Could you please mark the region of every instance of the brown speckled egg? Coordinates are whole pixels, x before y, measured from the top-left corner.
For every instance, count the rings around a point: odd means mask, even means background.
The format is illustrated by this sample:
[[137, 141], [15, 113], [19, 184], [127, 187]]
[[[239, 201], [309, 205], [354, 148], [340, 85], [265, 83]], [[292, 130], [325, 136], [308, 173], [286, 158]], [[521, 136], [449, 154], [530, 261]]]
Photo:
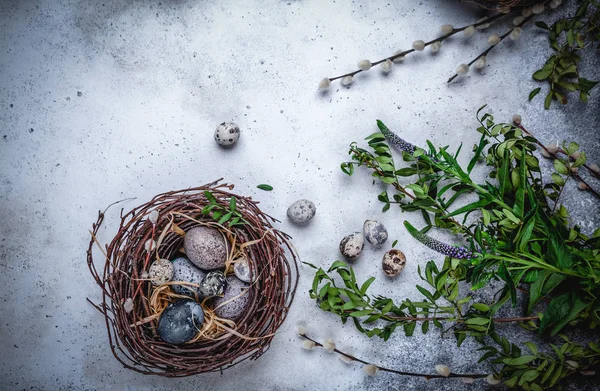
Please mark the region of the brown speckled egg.
[[227, 245], [222, 234], [216, 229], [203, 226], [199, 226], [187, 231], [184, 240], [184, 245], [186, 254], [190, 261], [202, 270], [211, 270], [224, 268], [227, 257]]
[[341, 240], [339, 247], [342, 254], [345, 258], [350, 259], [356, 259], [361, 253], [364, 247], [364, 235], [359, 232], [355, 232], [348, 235]]
[[[218, 317], [235, 321], [241, 317], [249, 305], [250, 303], [250, 291], [242, 295], [241, 294], [249, 289], [249, 286], [233, 276], [229, 276], [227, 279], [227, 288], [223, 297], [216, 298], [214, 302], [215, 313]], [[241, 296], [231, 301], [229, 300], [240, 295]], [[230, 301], [222, 306], [220, 305], [228, 301]]]
[[396, 249], [392, 249], [387, 252], [383, 255], [382, 265], [384, 273], [389, 277], [393, 277], [399, 274], [404, 268], [406, 263], [406, 259], [404, 253]]
[[174, 268], [172, 262], [166, 259], [160, 259], [153, 262], [148, 271], [148, 276], [151, 281], [153, 285], [161, 285], [167, 282], [171, 281], [174, 273]]

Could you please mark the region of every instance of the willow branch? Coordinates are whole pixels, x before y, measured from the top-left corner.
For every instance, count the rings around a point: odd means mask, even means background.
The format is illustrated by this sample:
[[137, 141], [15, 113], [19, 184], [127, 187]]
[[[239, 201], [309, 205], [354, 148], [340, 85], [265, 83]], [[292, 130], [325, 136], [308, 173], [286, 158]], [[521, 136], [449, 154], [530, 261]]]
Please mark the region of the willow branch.
[[[435, 378], [482, 378], [487, 377], [487, 374], [458, 374], [450, 373], [447, 377], [439, 374], [428, 374], [411, 372], [401, 371], [393, 369], [387, 368], [377, 365], [378, 370], [404, 376], [422, 377], [428, 380]], [[332, 351], [351, 360], [367, 365], [373, 365], [366, 361], [344, 352], [343, 352], [336, 348]], [[322, 344], [308, 336], [304, 334], [300, 334], [301, 337], [308, 340], [313, 342], [317, 347], [323, 347], [323, 344]]]
[[[462, 31], [471, 26], [476, 27], [489, 23], [508, 14], [499, 13], [485, 19], [480, 22], [473, 24], [454, 29], [450, 32], [437, 38], [427, 42], [423, 45], [426, 47], [436, 42], [442, 42], [448, 38]], [[404, 51], [372, 63], [372, 67], [378, 65], [388, 60], [392, 61], [399, 58], [403, 57], [415, 51], [415, 49], [409, 49]], [[329, 81], [332, 81], [343, 78], [347, 76], [353, 76], [364, 71], [359, 69], [355, 71], [331, 78], [329, 78]]]
[[[523, 21], [516, 26], [510, 29], [501, 36], [500, 35], [500, 40], [496, 45], [491, 45], [471, 61], [468, 64], [469, 67], [482, 57], [486, 56], [490, 52], [497, 46], [507, 37], [509, 36], [512, 31], [515, 27], [521, 27], [531, 20], [536, 14], [532, 14], [524, 19]], [[447, 83], [452, 82], [458, 75], [456, 72], [453, 76], [448, 79]]]

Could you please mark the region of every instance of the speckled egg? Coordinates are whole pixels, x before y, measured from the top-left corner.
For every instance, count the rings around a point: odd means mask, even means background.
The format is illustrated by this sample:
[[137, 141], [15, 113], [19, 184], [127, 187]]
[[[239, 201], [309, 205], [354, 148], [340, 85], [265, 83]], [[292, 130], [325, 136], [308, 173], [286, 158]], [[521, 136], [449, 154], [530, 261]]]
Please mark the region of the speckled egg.
[[393, 277], [399, 274], [404, 268], [406, 264], [406, 259], [404, 253], [401, 251], [396, 249], [392, 249], [387, 252], [383, 255], [382, 265], [384, 273], [389, 277]]
[[200, 285], [200, 292], [203, 297], [209, 297], [222, 296], [226, 288], [226, 279], [224, 273], [220, 271], [211, 271], [205, 276]]
[[388, 232], [384, 225], [376, 220], [371, 220], [369, 219], [364, 222], [363, 228], [364, 236], [368, 242], [374, 245], [378, 245], [382, 244], [386, 242], [388, 238]]
[[[172, 261], [174, 271], [172, 281], [180, 281], [194, 283], [200, 285], [206, 274], [205, 272], [195, 266], [191, 261], [184, 257], [180, 257]], [[191, 296], [192, 298], [193, 294], [190, 290], [191, 289], [199, 295], [201, 295], [199, 289], [191, 286], [171, 285], [171, 286], [176, 293]]]
[[364, 235], [359, 232], [355, 232], [351, 234], [344, 237], [341, 241], [339, 247], [342, 254], [345, 258], [350, 259], [356, 259], [361, 253], [364, 247]]
[[238, 279], [244, 282], [249, 283], [251, 282], [251, 274], [250, 265], [246, 257], [242, 257], [235, 260], [233, 265], [234, 273]]
[[217, 126], [214, 135], [215, 141], [220, 145], [226, 147], [232, 146], [233, 144], [237, 142], [240, 136], [240, 129], [238, 125], [232, 122], [223, 122]]
[[[250, 292], [240, 295], [248, 290], [249, 286], [235, 277], [229, 276], [227, 280], [228, 287], [225, 292], [225, 296], [217, 298], [214, 302], [215, 313], [218, 317], [235, 321], [241, 317], [249, 305], [250, 301]], [[239, 295], [241, 296], [225, 304], [224, 303]]]
[[202, 325], [204, 320], [204, 312], [201, 306], [197, 302], [190, 300], [180, 300], [167, 306], [160, 315], [158, 326], [158, 333], [162, 341], [172, 344], [182, 344], [188, 342], [196, 336]]
[[310, 201], [305, 199], [301, 199], [291, 204], [287, 211], [287, 215], [290, 220], [294, 223], [299, 224], [305, 224], [315, 216], [316, 210], [314, 203]]
[[171, 281], [174, 273], [174, 268], [172, 262], [166, 259], [160, 259], [153, 262], [150, 267], [148, 271], [148, 277], [151, 281], [153, 285], [160, 285], [165, 283]]
[[227, 257], [227, 244], [222, 234], [216, 229], [203, 226], [199, 226], [187, 231], [184, 240], [184, 246], [187, 257], [198, 267], [204, 270], [211, 270], [224, 268]]

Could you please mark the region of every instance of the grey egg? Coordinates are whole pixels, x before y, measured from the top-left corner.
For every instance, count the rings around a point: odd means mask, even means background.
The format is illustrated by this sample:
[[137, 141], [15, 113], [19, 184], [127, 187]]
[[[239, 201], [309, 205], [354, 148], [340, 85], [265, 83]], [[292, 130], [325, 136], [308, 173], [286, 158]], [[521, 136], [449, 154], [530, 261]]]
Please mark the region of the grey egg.
[[224, 273], [220, 271], [211, 271], [205, 276], [200, 285], [200, 292], [203, 297], [209, 297], [222, 296], [226, 288], [227, 282]]
[[197, 302], [190, 300], [180, 300], [168, 305], [163, 311], [160, 316], [158, 326], [158, 333], [160, 338], [165, 342], [172, 344], [182, 344], [189, 341], [195, 337], [203, 324], [204, 318], [204, 312], [201, 306]]
[[399, 274], [404, 268], [406, 264], [406, 259], [404, 253], [401, 251], [396, 249], [392, 249], [387, 252], [383, 255], [382, 265], [384, 273], [389, 277], [393, 277]]
[[[172, 281], [180, 281], [194, 283], [200, 285], [206, 274], [205, 272], [195, 266], [191, 261], [184, 257], [180, 257], [172, 261], [174, 271]], [[194, 296], [191, 290], [201, 296], [199, 288], [189, 286], [177, 285], [170, 285], [176, 293], [186, 295], [192, 297]]]
[[378, 245], [382, 244], [386, 242], [388, 238], [388, 232], [384, 225], [376, 220], [371, 220], [369, 219], [364, 222], [363, 228], [364, 236], [368, 242], [374, 245]]
[[287, 215], [290, 220], [294, 223], [299, 224], [305, 224], [315, 216], [316, 212], [316, 208], [313, 202], [305, 199], [301, 199], [291, 204], [287, 210]]
[[240, 129], [238, 125], [232, 122], [223, 122], [217, 126], [214, 135], [215, 141], [220, 145], [226, 147], [232, 146], [233, 144], [237, 142], [240, 136]]
[[[215, 313], [218, 317], [235, 321], [241, 317], [248, 306], [250, 302], [250, 293], [247, 292], [250, 287], [235, 277], [230, 276], [226, 278], [228, 286], [223, 297], [216, 298], [214, 302]], [[231, 301], [230, 300], [238, 295], [242, 295], [237, 298]]]
[[235, 260], [233, 265], [234, 273], [238, 279], [244, 282], [249, 283], [251, 282], [251, 272], [249, 263], [246, 257], [242, 257]]
[[160, 259], [153, 262], [148, 271], [148, 276], [151, 281], [153, 285], [161, 285], [167, 282], [171, 281], [174, 273], [174, 268], [172, 262], [166, 259]]
[[212, 270], [226, 267], [224, 266], [227, 259], [227, 244], [221, 232], [213, 228], [203, 226], [199, 226], [187, 231], [184, 240], [184, 246], [187, 257], [198, 267], [204, 270]]
[[344, 237], [341, 241], [339, 247], [340, 251], [345, 258], [350, 259], [356, 259], [361, 253], [364, 247], [364, 235], [360, 232], [355, 232]]

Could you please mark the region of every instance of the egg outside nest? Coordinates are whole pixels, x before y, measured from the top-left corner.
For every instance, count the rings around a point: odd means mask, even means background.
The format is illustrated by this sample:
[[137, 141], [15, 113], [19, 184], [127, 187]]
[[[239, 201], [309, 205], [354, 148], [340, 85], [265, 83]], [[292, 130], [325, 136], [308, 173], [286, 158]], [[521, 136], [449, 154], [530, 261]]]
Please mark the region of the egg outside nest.
[[396, 249], [392, 249], [387, 252], [383, 255], [382, 265], [384, 273], [389, 277], [394, 277], [398, 275], [405, 268], [406, 262], [406, 258], [403, 252]]

